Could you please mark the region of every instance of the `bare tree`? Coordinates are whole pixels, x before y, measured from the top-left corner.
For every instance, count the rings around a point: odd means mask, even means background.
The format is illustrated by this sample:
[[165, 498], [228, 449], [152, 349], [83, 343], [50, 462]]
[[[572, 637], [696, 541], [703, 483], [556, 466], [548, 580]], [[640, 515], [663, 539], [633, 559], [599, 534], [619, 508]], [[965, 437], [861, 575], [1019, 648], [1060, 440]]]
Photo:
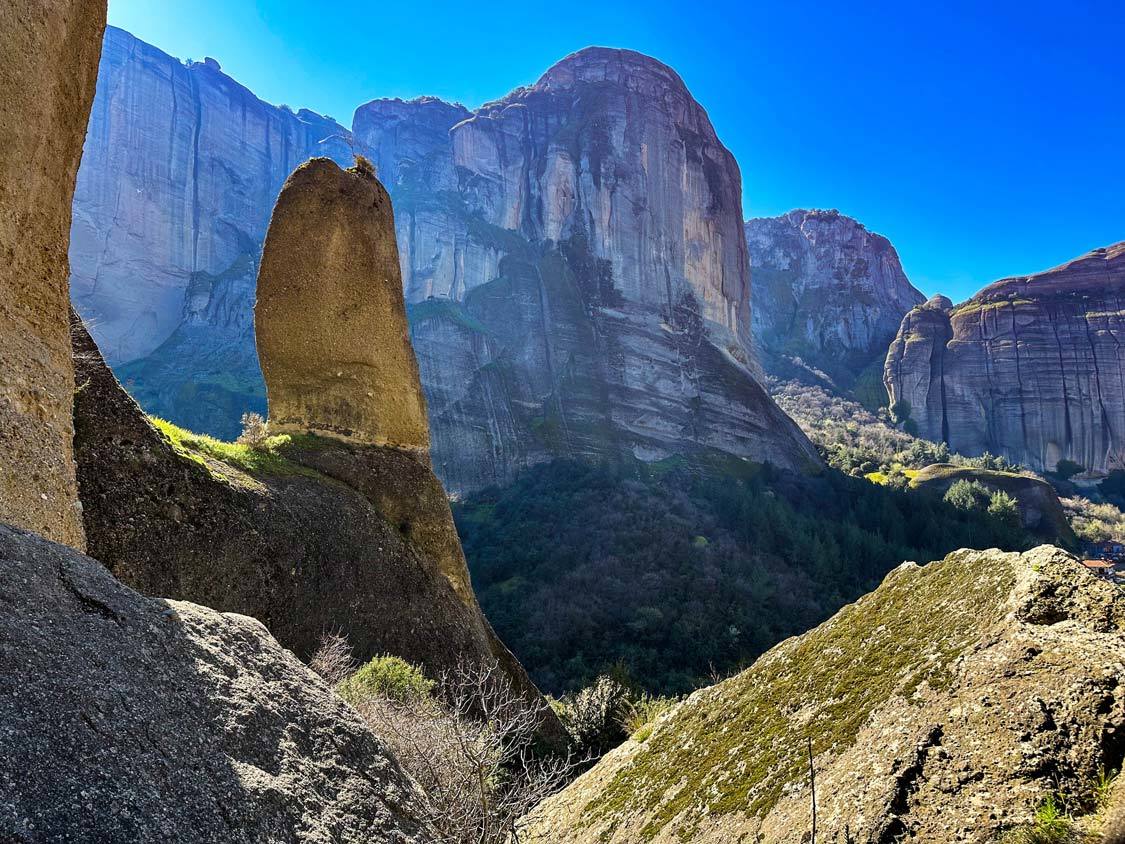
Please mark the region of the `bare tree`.
[[425, 815], [443, 844], [504, 844], [521, 841], [521, 819], [539, 802], [565, 785], [579, 764], [569, 757], [539, 757], [531, 751], [541, 716], [515, 690], [495, 665], [462, 665], [442, 678], [437, 696], [420, 695], [397, 701], [377, 694], [356, 702], [356, 708], [379, 736], [385, 740], [406, 771], [419, 783], [426, 797]]

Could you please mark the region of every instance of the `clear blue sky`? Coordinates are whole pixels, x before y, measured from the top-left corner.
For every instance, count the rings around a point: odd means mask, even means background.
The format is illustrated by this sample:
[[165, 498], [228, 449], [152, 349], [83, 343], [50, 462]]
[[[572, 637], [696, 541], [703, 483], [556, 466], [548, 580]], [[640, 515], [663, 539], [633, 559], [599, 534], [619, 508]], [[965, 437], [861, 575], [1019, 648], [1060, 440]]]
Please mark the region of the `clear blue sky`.
[[1125, 68], [1121, 42], [1125, 17], [1122, 3], [985, 3], [743, 2], [687, 3], [656, 0], [634, 5], [611, 2], [354, 2], [315, 4], [290, 0], [109, 0], [109, 21], [180, 58], [216, 57], [228, 73], [266, 100], [328, 113], [349, 126], [355, 106], [374, 97], [432, 94], [473, 107], [535, 80], [552, 62], [591, 43], [630, 48], [655, 56], [678, 70], [742, 166], [745, 216], [775, 215], [795, 207], [838, 208], [893, 240], [912, 281], [926, 293], [943, 292], [959, 300], [993, 279], [1047, 268], [1100, 245], [1125, 240]]

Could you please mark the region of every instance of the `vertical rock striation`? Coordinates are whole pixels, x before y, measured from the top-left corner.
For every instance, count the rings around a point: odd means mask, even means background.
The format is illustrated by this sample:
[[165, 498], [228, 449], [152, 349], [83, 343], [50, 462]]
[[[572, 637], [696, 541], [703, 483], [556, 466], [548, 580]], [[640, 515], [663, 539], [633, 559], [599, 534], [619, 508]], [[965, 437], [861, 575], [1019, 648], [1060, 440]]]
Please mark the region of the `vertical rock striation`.
[[73, 194], [96, 76], [101, 37], [105, 24], [105, 2], [18, 0], [0, 7], [0, 44], [4, 58], [0, 72], [0, 390], [0, 522], [11, 522], [82, 550], [85, 544], [78, 502], [72, 448], [73, 431], [71, 408], [74, 380], [69, 348], [67, 245]]
[[798, 356], [846, 383], [877, 359], [880, 365], [904, 315], [925, 299], [904, 275], [896, 250], [886, 238], [868, 231], [862, 224], [837, 212], [795, 210], [779, 217], [751, 219], [745, 225], [754, 283], [754, 338], [765, 355]]
[[1062, 458], [1099, 472], [1125, 467], [1125, 357], [1118, 338], [1125, 315], [1125, 243], [1096, 250], [1054, 269], [1029, 276], [997, 281], [957, 308], [938, 298], [907, 314], [886, 358], [884, 379], [891, 402], [904, 402], [922, 437], [947, 441], [952, 449], [965, 454], [979, 454], [987, 450], [1039, 470], [1053, 470]]
[[304, 111], [295, 116], [262, 103], [207, 62], [186, 66], [118, 31], [110, 32], [91, 134], [91, 150], [76, 200], [75, 301], [121, 378], [147, 409], [199, 430], [231, 437], [243, 411], [264, 405], [251, 328], [254, 277], [269, 207], [290, 170], [312, 154], [349, 162], [352, 148], [370, 157], [392, 198], [411, 333], [429, 408], [435, 470], [451, 490], [466, 490], [510, 478], [520, 467], [556, 456], [651, 460], [714, 451], [795, 468], [817, 460], [813, 449], [758, 385], [750, 345], [750, 278], [742, 225], [740, 173], [701, 108], [672, 69], [634, 52], [591, 48], [564, 59], [533, 84], [474, 112], [431, 98], [373, 101], [356, 110], [353, 137], [335, 124]]
[[351, 133], [329, 118], [263, 102], [224, 73], [214, 59], [185, 64], [119, 29], [107, 28], [84, 156], [75, 194], [71, 253], [73, 301], [108, 359], [131, 391], [151, 410], [197, 429], [233, 438], [243, 411], [264, 409], [264, 395], [254, 347], [252, 307], [260, 251], [273, 204], [284, 181], [298, 164], [316, 155], [351, 163]]
[[672, 69], [631, 51], [589, 48], [560, 61], [536, 83], [472, 113], [432, 100], [371, 102], [356, 111], [356, 138], [373, 151], [396, 205], [397, 228], [414, 343], [429, 404], [435, 468], [450, 489], [463, 490], [507, 480], [520, 467], [558, 455], [650, 461], [714, 451], [795, 468], [817, 460], [811, 446], [757, 384], [750, 342], [750, 276], [740, 217], [740, 173], [705, 114]]

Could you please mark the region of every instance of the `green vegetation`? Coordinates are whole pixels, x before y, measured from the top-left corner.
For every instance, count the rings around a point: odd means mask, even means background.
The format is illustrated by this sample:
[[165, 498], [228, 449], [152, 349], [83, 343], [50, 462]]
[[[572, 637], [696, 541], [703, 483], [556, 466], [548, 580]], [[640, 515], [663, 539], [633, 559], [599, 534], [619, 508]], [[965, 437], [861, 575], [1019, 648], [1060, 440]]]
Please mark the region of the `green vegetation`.
[[[653, 807], [652, 819], [642, 830], [642, 838], [649, 841], [675, 819], [678, 834], [688, 840], [701, 819], [738, 811], [762, 817], [777, 803], [787, 784], [801, 780], [807, 764], [806, 743], [811, 738], [814, 754], [847, 750], [873, 710], [895, 694], [909, 700], [923, 684], [942, 689], [950, 680], [950, 665], [1006, 612], [1006, 600], [1015, 581], [1014, 567], [991, 560], [981, 562], [969, 554], [956, 554], [937, 564], [894, 572], [877, 591], [842, 610], [836, 618], [798, 639], [789, 640], [746, 671], [698, 697], [656, 728], [631, 760], [586, 809], [588, 822], [613, 825], [626, 807]], [[815, 706], [816, 719], [793, 716]]]
[[420, 669], [398, 657], [385, 655], [373, 658], [352, 675], [338, 685], [337, 690], [342, 697], [350, 703], [355, 704], [371, 697], [378, 697], [402, 703], [429, 697], [434, 689], [434, 683], [423, 675]]
[[251, 475], [289, 475], [300, 474], [316, 477], [316, 472], [284, 458], [282, 451], [294, 440], [290, 435], [267, 436], [256, 444], [225, 442], [206, 435], [196, 434], [158, 417], [148, 417], [154, 426], [163, 434], [179, 454], [202, 465], [214, 474], [232, 482], [237, 482], [237, 478], [223, 472], [221, 467], [207, 460], [216, 461]]
[[812, 479], [777, 473], [762, 465], [740, 477], [699, 470], [685, 460], [652, 469], [643, 465], [600, 466], [560, 460], [527, 470], [508, 488], [481, 491], [455, 506], [455, 514], [478, 596], [491, 622], [544, 690], [557, 694], [584, 687], [614, 666], [622, 665], [621, 678], [653, 693], [679, 695], [743, 667], [780, 640], [815, 626], [848, 602], [873, 589], [890, 569], [905, 560], [930, 561], [960, 547], [1025, 547], [1029, 539], [979, 508], [964, 512], [931, 496], [881, 486], [833, 471]]

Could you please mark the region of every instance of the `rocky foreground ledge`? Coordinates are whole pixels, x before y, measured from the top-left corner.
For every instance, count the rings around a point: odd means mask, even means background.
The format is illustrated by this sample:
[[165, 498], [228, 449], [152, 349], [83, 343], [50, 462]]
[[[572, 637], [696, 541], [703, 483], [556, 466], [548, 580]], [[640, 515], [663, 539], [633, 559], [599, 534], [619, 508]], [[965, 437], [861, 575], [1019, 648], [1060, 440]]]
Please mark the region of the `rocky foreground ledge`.
[[961, 550], [925, 567], [902, 564], [875, 590], [816, 629], [778, 645], [742, 674], [691, 696], [658, 723], [645, 741], [629, 741], [537, 811], [535, 819], [543, 840], [558, 842], [808, 842], [811, 823], [808, 741], [814, 754], [819, 841], [886, 842], [901, 840], [934, 842], [989, 841], [1027, 822], [1050, 795], [1067, 794], [1076, 810], [1094, 810], [1097, 775], [1120, 767], [1125, 746], [1125, 591], [1084, 572], [1074, 557], [1048, 545], [1023, 554]]
[[5, 841], [225, 841], [423, 842], [433, 840], [409, 809], [420, 799], [415, 788], [356, 713], [253, 619], [188, 603], [148, 599], [122, 585], [94, 560], [28, 533], [0, 525], [0, 720], [0, 838]]

